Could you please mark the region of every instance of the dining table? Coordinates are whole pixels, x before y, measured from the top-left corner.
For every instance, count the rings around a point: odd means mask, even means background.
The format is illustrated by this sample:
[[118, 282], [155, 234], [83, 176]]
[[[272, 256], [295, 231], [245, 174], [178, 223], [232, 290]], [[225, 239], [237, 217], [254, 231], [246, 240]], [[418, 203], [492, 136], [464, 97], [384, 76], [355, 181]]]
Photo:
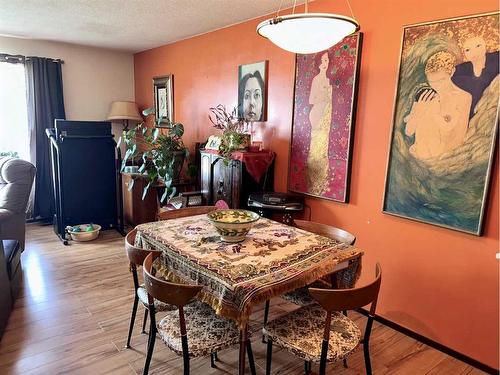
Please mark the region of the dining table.
[[202, 285], [203, 287], [197, 298], [211, 306], [218, 315], [234, 320], [240, 329], [239, 374], [243, 375], [245, 370], [245, 356], [249, 317], [254, 307], [272, 298], [308, 285], [319, 279], [328, 278], [335, 286], [344, 288], [354, 286], [360, 274], [363, 251], [351, 245], [264, 218], [258, 220], [242, 242], [237, 243], [223, 242], [206, 214], [146, 223], [137, 226], [136, 246], [151, 250], [161, 251], [162, 255], [155, 262], [156, 274], [174, 282]]

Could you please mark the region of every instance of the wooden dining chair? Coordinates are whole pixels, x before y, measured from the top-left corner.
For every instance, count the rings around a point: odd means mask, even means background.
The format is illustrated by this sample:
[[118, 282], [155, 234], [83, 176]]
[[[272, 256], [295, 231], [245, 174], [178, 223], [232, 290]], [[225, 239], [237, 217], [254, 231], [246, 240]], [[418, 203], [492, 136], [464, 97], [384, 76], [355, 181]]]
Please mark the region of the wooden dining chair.
[[[319, 375], [326, 375], [326, 363], [344, 360], [362, 343], [363, 345], [366, 373], [371, 375], [372, 371], [369, 350], [369, 343], [381, 282], [382, 273], [380, 265], [377, 263], [375, 272], [376, 276], [374, 281], [363, 287], [347, 289], [327, 289], [309, 288], [309, 292], [318, 303], [302, 307], [288, 314], [271, 321], [262, 329], [267, 338], [267, 348], [266, 375], [271, 375], [272, 345], [275, 344], [285, 349], [304, 360], [306, 374], [311, 373], [311, 362], [319, 363]], [[359, 308], [371, 304], [363, 338], [361, 338], [361, 331], [353, 321], [341, 313], [341, 311]]]
[[[127, 257], [129, 261], [129, 268], [132, 275], [134, 287], [134, 300], [131, 317], [128, 335], [127, 339], [126, 348], [130, 348], [130, 343], [136, 316], [138, 302], [140, 301], [144, 307], [144, 316], [142, 328], [142, 333], [145, 333], [145, 327], [147, 322], [149, 303], [147, 293], [143, 283], [141, 286], [139, 283], [137, 271], [138, 267], [142, 266], [143, 262], [147, 255], [153, 252], [160, 253], [155, 251], [139, 248], [134, 245], [137, 233], [136, 229], [131, 230], [125, 238], [125, 248]], [[155, 311], [165, 311], [174, 309], [176, 307], [167, 305], [159, 301], [155, 301]]]
[[[320, 223], [302, 220], [294, 220], [294, 226], [300, 229], [319, 235], [333, 239], [337, 241], [351, 245], [355, 244], [356, 237], [352, 234], [342, 229]], [[321, 279], [307, 286], [305, 286], [284, 294], [281, 297], [286, 300], [299, 306], [306, 306], [315, 302], [307, 289], [311, 287], [324, 288], [330, 288], [332, 287], [331, 283]], [[267, 323], [269, 314], [270, 302], [269, 300], [265, 303], [264, 318], [264, 325]], [[262, 337], [262, 342], [265, 343], [265, 336]]]
[[217, 210], [217, 206], [195, 206], [193, 207], [189, 207], [172, 210], [162, 210], [158, 211], [157, 216], [157, 220], [166, 220], [179, 218], [183, 217], [192, 216], [210, 213], [211, 212]]
[[[190, 358], [210, 355], [212, 360], [216, 352], [240, 343], [240, 331], [234, 322], [219, 316], [206, 304], [200, 301], [192, 301], [204, 286], [191, 285], [174, 283], [157, 278], [154, 274], [153, 262], [160, 254], [152, 253], [145, 258], [143, 269], [144, 280], [149, 299], [150, 329], [147, 354], [143, 374], [148, 374], [156, 337], [155, 329], [168, 347], [183, 358], [184, 375], [188, 375], [190, 371]], [[176, 306], [175, 310], [167, 312], [165, 316], [156, 326], [154, 300], [159, 300], [166, 304]], [[252, 375], [255, 375], [255, 367], [250, 340], [247, 338], [246, 345]]]

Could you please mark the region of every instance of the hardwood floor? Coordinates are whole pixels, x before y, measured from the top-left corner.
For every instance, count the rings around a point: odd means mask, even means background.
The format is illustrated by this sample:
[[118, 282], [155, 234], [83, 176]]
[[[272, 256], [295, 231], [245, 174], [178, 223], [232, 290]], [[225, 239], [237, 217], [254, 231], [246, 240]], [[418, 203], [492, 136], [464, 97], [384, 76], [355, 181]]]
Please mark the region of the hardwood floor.
[[[131, 349], [124, 349], [133, 298], [133, 285], [127, 266], [122, 237], [115, 231], [102, 232], [99, 239], [93, 242], [63, 246], [49, 226], [28, 225], [26, 250], [23, 254], [24, 284], [9, 321], [7, 329], [0, 344], [0, 374], [131, 374], [142, 373], [147, 337], [139, 333], [143, 315], [141, 306], [137, 315]], [[482, 372], [380, 324], [375, 322], [370, 345], [374, 374], [481, 374]], [[192, 359], [191, 374], [237, 374], [237, 348], [219, 352], [218, 369], [211, 369], [209, 358]], [[158, 339], [155, 347], [150, 374], [182, 374], [182, 360]], [[273, 355], [273, 374], [287, 375], [303, 373], [303, 362], [288, 353], [275, 348]], [[364, 370], [362, 350], [358, 351], [349, 358], [349, 368], [345, 369], [341, 363], [329, 365], [328, 372], [334, 374], [363, 374]], [[255, 335], [253, 346], [258, 374], [264, 374], [266, 347], [260, 341], [260, 335]], [[296, 307], [276, 298], [271, 304], [271, 319]], [[262, 322], [263, 305], [251, 317], [257, 323]], [[355, 313], [349, 313], [362, 328], [365, 323], [365, 318]]]

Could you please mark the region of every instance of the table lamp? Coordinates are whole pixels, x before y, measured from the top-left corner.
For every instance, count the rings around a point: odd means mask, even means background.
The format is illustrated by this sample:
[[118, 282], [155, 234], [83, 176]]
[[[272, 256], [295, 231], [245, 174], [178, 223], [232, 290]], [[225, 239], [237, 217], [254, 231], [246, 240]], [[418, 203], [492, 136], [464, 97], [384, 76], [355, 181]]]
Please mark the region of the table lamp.
[[143, 120], [139, 113], [138, 108], [136, 103], [131, 101], [115, 101], [111, 103], [110, 111], [107, 119], [112, 121], [115, 120], [122, 120], [123, 122], [124, 130], [128, 130], [129, 120], [133, 120], [139, 122]]

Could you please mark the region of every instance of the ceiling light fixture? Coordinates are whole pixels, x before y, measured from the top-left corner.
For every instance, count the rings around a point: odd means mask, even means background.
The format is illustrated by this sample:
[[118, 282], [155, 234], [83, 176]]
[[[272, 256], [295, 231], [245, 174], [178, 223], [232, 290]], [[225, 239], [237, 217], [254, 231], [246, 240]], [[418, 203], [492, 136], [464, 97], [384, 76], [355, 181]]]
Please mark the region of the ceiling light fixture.
[[[280, 16], [279, 14], [283, 0], [281, 0], [280, 7], [274, 18], [261, 22], [257, 27], [257, 33], [262, 36], [268, 39], [279, 47], [293, 53], [306, 54], [319, 52], [327, 49], [341, 41], [343, 38], [356, 32], [361, 28], [358, 23], [354, 18], [328, 13], [308, 13], [308, 0], [305, 1], [305, 13], [295, 13], [296, 0], [294, 0], [293, 10], [291, 15]], [[352, 16], [352, 10], [349, 0], [347, 0]]]

